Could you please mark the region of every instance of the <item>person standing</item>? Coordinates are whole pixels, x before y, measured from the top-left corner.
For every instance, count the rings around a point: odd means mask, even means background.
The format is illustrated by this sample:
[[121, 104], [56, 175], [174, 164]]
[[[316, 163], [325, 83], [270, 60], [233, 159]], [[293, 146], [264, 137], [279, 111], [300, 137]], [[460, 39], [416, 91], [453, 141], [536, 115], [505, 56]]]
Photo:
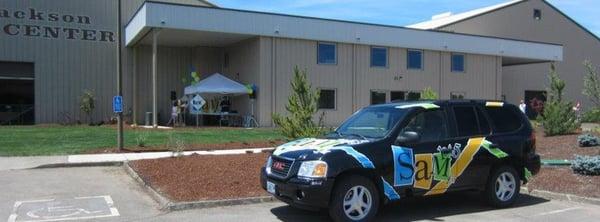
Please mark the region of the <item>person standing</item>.
[[522, 112], [525, 114], [526, 114], [526, 103], [525, 105], [524, 100], [520, 100], [519, 108], [521, 111]]
[[167, 124], [167, 126], [168, 126], [172, 124], [173, 126], [173, 128], [176, 124], [178, 116], [178, 108], [179, 110], [176, 100], [173, 104], [171, 112], [171, 117]]

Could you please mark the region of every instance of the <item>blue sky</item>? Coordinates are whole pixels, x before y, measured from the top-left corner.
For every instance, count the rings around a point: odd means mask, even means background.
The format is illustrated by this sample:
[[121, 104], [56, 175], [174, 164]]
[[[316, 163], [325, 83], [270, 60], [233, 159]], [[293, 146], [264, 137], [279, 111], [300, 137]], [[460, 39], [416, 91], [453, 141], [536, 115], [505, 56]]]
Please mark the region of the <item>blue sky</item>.
[[[222, 7], [271, 12], [338, 19], [383, 24], [403, 26], [430, 19], [432, 15], [450, 11], [457, 13], [504, 2], [508, 0], [376, 0], [262, 0], [208, 0]], [[596, 0], [547, 0], [552, 4], [600, 37], [600, 1]]]

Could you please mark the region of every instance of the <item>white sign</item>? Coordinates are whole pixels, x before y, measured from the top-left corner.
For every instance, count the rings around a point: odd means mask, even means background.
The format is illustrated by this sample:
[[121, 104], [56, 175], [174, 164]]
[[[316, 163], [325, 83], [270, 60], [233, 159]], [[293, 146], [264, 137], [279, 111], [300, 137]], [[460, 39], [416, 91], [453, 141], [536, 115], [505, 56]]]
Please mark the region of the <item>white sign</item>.
[[193, 114], [198, 114], [202, 112], [202, 108], [206, 103], [206, 101], [198, 94], [196, 94], [192, 99], [190, 105], [190, 113]]

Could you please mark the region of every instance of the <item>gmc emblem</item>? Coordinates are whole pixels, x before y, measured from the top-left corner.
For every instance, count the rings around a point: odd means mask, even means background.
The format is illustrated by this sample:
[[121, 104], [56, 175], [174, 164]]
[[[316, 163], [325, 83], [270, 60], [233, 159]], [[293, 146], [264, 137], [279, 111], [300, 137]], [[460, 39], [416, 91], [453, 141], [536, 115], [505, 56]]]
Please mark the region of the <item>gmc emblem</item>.
[[285, 164], [282, 162], [273, 162], [272, 167], [273, 168], [277, 170], [282, 171], [284, 170]]

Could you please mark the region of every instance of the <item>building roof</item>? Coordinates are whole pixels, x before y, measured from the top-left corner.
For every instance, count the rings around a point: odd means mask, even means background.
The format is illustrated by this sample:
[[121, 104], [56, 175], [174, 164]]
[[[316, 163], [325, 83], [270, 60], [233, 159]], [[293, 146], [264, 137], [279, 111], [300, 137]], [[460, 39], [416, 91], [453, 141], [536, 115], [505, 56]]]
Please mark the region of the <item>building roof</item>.
[[[408, 28], [412, 28], [426, 30], [434, 30], [438, 29], [470, 19], [478, 16], [483, 15], [518, 4], [528, 0], [513, 0], [507, 2], [498, 4], [465, 12], [457, 14], [453, 14], [450, 12], [443, 13], [438, 15], [434, 15], [431, 20], [418, 23], [406, 26]], [[595, 34], [569, 16], [553, 5], [549, 3], [545, 0], [540, 1], [546, 4], [553, 9], [593, 37], [599, 41], [600, 41], [600, 37]]]
[[524, 0], [513, 0], [498, 4], [465, 12], [457, 14], [453, 14], [449, 12], [444, 13], [437, 15], [432, 16], [431, 20], [407, 26], [405, 27], [427, 30], [436, 29], [450, 25], [470, 18], [491, 12], [510, 6], [526, 1]]
[[142, 42], [147, 34], [154, 29], [161, 29], [159, 37], [167, 43], [180, 44], [184, 43], [188, 46], [198, 45], [199, 41], [217, 42], [229, 38], [233, 41], [256, 36], [274, 37], [336, 42], [343, 43], [419, 49], [488, 55], [544, 61], [562, 61], [562, 45], [486, 36], [414, 29], [398, 26], [383, 25], [319, 18], [253, 11], [162, 3], [158, 2], [146, 1], [126, 26], [125, 34], [126, 44], [130, 46]]

